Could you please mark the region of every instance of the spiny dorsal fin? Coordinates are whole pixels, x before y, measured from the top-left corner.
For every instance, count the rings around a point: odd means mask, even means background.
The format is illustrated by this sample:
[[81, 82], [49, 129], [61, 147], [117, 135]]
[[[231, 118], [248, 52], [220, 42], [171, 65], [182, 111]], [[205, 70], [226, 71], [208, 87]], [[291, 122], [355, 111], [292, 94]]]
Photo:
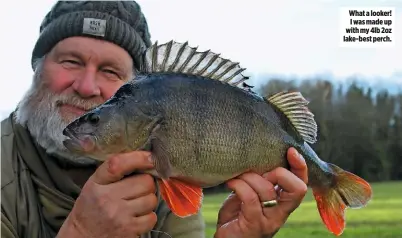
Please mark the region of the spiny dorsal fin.
[[188, 42], [182, 43], [176, 42], [172, 40], [167, 43], [163, 44], [154, 43], [151, 47], [146, 50], [145, 54], [144, 67], [142, 71], [146, 73], [165, 72], [181, 73], [206, 77], [211, 79], [218, 80], [231, 84], [231, 85], [246, 88], [243, 83], [249, 78], [241, 74], [246, 69], [240, 67], [238, 63], [220, 57], [220, 55], [209, 50], [203, 52], [197, 51], [197, 47], [192, 47], [188, 46]]
[[297, 131], [303, 138], [306, 142], [311, 143], [315, 143], [317, 140], [317, 125], [314, 119], [314, 114], [310, 112], [307, 106], [309, 102], [304, 98], [300, 92], [280, 92], [273, 95], [267, 99], [269, 102], [276, 106], [279, 110], [285, 114]]

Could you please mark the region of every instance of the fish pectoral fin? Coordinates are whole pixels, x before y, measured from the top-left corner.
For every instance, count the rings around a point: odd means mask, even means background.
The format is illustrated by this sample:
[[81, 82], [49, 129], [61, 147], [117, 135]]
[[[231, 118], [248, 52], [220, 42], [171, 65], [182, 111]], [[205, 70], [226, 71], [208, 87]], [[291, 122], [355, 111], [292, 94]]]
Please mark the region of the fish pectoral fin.
[[[126, 139], [130, 145], [130, 148], [134, 150], [141, 150], [148, 147], [151, 139], [152, 134], [159, 129], [161, 122], [163, 118], [161, 116], [153, 117], [146, 116], [144, 115], [131, 122], [130, 123], [130, 119], [126, 125]], [[134, 139], [131, 133], [133, 131], [137, 132]]]
[[179, 217], [185, 217], [190, 216], [196, 214], [200, 210], [202, 202], [203, 195], [202, 188], [198, 186], [183, 182], [176, 179], [170, 178], [168, 179], [158, 179], [158, 185], [159, 185], [162, 197], [172, 212]]
[[155, 168], [158, 173], [162, 179], [170, 178], [172, 169], [170, 162], [170, 156], [167, 151], [165, 147], [166, 145], [166, 141], [164, 137], [159, 134], [157, 135], [153, 134], [151, 140], [152, 154], [152, 158], [155, 165]]

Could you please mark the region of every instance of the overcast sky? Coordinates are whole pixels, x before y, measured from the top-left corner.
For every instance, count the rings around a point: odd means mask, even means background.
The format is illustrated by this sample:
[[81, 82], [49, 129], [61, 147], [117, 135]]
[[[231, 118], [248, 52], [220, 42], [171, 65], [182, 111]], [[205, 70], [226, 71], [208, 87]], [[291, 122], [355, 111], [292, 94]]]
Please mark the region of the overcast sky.
[[[257, 0], [238, 1], [220, 0], [138, 0], [148, 20], [152, 41], [165, 42], [173, 39], [179, 41], [189, 41], [190, 46], [199, 46], [200, 50], [209, 49], [240, 63], [252, 74], [275, 74], [304, 76], [320, 73], [330, 73], [336, 77], [346, 77], [356, 74], [367, 76], [389, 77], [397, 72], [402, 72], [402, 1], [374, 0], [304, 0], [265, 1]], [[31, 83], [32, 72], [30, 64], [31, 52], [39, 33], [39, 26], [43, 18], [55, 1], [41, 0], [27, 1], [6, 1], [0, 17], [0, 49], [2, 60], [0, 67], [3, 77], [0, 81], [1, 94], [0, 113], [12, 110]], [[386, 48], [339, 48], [339, 7], [355, 7], [374, 6], [386, 6], [395, 7], [395, 46]], [[393, 77], [393, 81], [402, 83], [402, 78]]]

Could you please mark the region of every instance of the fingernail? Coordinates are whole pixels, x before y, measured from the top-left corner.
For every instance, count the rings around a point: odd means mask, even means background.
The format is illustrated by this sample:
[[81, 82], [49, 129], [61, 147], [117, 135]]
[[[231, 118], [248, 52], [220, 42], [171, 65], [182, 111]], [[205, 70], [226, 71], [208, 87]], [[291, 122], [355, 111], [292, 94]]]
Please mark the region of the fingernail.
[[305, 159], [304, 158], [300, 153], [299, 158], [299, 159], [303, 161], [304, 163]]
[[304, 161], [304, 158], [295, 148], [294, 153], [295, 157], [297, 157], [301, 160]]
[[262, 177], [264, 178], [268, 177], [269, 172], [267, 172], [263, 174]]
[[152, 165], [154, 162], [154, 161], [151, 153], [150, 155], [149, 153], [148, 160]]
[[299, 152], [295, 149], [294, 150], [294, 156], [296, 157], [300, 157], [300, 156]]

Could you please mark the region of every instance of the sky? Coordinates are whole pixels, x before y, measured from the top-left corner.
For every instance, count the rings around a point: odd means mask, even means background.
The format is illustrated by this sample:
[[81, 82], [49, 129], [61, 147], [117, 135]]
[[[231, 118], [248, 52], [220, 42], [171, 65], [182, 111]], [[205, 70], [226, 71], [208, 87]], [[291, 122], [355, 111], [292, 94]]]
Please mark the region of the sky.
[[[164, 43], [171, 40], [188, 41], [190, 46], [198, 46], [200, 50], [210, 49], [223, 57], [239, 62], [241, 66], [247, 68], [246, 74], [253, 75], [251, 82], [255, 85], [264, 83], [259, 75], [274, 75], [303, 77], [320, 74], [329, 75], [338, 81], [354, 75], [359, 75], [369, 82], [373, 82], [377, 76], [396, 84], [402, 85], [402, 0], [296, 0], [270, 1], [252, 0], [242, 1], [218, 0], [138, 0], [147, 19], [150, 29], [152, 42]], [[21, 1], [6, 1], [7, 9], [0, 14], [0, 28], [2, 32], [0, 39], [0, 53], [2, 57], [0, 68], [3, 78], [0, 82], [1, 93], [0, 108], [0, 116], [13, 110], [31, 83], [32, 73], [30, 62], [32, 50], [39, 33], [39, 27], [43, 18], [55, 1], [49, 0], [37, 0], [33, 1], [24, 1], [23, 8]], [[394, 46], [378, 48], [346, 48], [340, 47], [340, 7], [379, 7], [381, 6], [394, 7]]]

